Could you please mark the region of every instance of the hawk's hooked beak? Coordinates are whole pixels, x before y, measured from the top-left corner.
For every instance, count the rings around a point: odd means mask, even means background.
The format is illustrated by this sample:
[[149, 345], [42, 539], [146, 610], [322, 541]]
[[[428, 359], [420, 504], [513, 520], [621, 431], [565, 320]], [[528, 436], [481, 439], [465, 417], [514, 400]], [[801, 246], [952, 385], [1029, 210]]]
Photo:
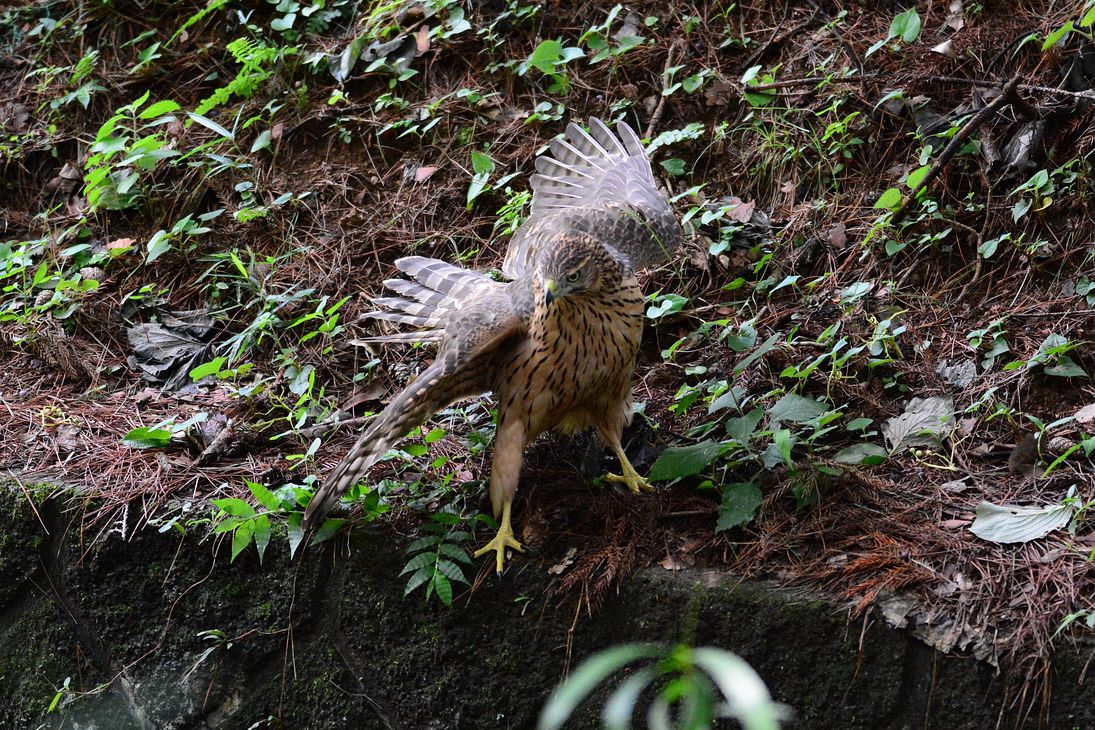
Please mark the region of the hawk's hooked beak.
[[544, 299], [545, 305], [550, 305], [554, 300], [558, 298], [556, 281], [552, 279], [547, 279], [544, 283], [544, 288], [545, 292]]

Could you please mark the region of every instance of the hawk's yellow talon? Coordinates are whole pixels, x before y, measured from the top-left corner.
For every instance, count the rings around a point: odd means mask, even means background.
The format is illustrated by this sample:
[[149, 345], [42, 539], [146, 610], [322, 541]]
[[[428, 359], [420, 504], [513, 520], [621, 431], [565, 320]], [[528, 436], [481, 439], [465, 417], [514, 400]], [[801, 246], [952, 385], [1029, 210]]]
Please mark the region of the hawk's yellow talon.
[[621, 446], [614, 446], [614, 450], [621, 464], [622, 475], [618, 475], [610, 473], [606, 474], [604, 478], [608, 481], [622, 483], [626, 484], [631, 492], [636, 495], [643, 491], [653, 491], [654, 487], [644, 478], [640, 476], [631, 464]]
[[501, 523], [498, 531], [493, 539], [473, 554], [477, 558], [493, 550], [496, 552], [496, 570], [500, 575], [503, 571], [505, 551], [509, 547], [519, 552], [523, 552], [523, 546], [515, 539], [511, 524], [511, 504], [507, 502], [503, 507]]

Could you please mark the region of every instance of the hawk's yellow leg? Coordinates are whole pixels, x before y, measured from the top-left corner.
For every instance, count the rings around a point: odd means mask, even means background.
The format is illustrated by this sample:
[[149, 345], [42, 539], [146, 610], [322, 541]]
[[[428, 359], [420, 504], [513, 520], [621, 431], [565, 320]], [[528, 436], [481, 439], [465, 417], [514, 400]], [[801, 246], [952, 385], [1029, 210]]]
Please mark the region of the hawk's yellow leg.
[[474, 553], [474, 557], [479, 557], [493, 550], [496, 551], [496, 567], [499, 574], [503, 572], [505, 549], [511, 548], [523, 553], [523, 547], [515, 538], [511, 523], [511, 501], [507, 500], [503, 505], [500, 526], [494, 538], [486, 545]]
[[622, 476], [610, 473], [606, 474], [604, 478], [611, 482], [618, 482], [626, 484], [632, 493], [637, 495], [642, 491], [653, 491], [653, 486], [644, 478], [639, 475], [628, 459], [622, 447], [619, 443], [614, 443], [613, 449], [621, 465]]

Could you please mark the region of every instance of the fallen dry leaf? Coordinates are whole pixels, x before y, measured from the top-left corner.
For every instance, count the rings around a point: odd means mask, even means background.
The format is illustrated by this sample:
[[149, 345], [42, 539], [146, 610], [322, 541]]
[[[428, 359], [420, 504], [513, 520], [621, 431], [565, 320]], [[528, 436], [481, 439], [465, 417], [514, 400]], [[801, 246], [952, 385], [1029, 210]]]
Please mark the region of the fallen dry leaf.
[[573, 547], [571, 547], [560, 562], [548, 568], [547, 572], [552, 575], [559, 575], [568, 567], [573, 564], [577, 549]]

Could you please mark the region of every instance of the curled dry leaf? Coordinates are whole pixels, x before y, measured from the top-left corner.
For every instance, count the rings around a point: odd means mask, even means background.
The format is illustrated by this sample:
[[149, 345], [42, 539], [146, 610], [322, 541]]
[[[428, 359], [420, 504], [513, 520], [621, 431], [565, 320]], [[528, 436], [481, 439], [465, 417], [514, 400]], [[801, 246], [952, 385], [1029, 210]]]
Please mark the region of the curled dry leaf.
[[833, 248], [839, 250], [843, 249], [846, 244], [846, 225], [842, 222], [838, 222], [830, 228], [827, 234], [828, 239]]
[[1085, 406], [1076, 412], [1075, 417], [1076, 422], [1081, 425], [1088, 425], [1095, 424], [1095, 403]]

